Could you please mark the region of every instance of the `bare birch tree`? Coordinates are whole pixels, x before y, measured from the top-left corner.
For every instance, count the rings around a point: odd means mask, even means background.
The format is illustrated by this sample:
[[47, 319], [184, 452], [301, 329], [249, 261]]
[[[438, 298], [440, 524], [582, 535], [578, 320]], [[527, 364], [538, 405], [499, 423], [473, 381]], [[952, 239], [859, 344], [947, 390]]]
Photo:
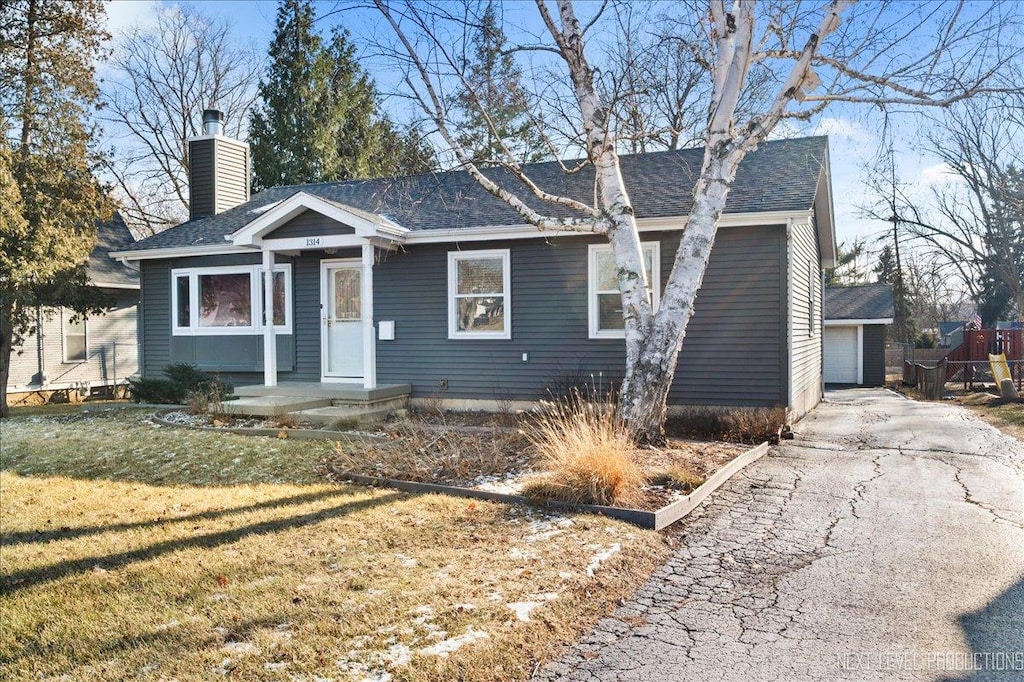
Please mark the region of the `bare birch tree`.
[[[652, 306], [633, 206], [620, 169], [615, 116], [601, 90], [587, 41], [614, 39], [605, 21], [600, 38], [591, 33], [606, 11], [617, 11], [618, 5], [603, 5], [590, 20], [582, 23], [571, 0], [535, 1], [548, 37], [539, 44], [519, 48], [553, 54], [564, 78], [562, 92], [571, 99], [586, 164], [594, 166], [593, 200], [560, 195], [538, 186], [510, 153], [501, 164], [521, 186], [515, 191], [499, 185], [473, 165], [452, 127], [443, 91], [454, 81], [466, 85], [451, 39], [443, 24], [454, 16], [445, 4], [373, 1], [395, 37], [410, 91], [429, 116], [458, 161], [484, 189], [516, 210], [523, 220], [543, 230], [555, 229], [602, 235], [608, 239], [615, 257], [625, 325], [625, 375], [619, 398], [620, 413], [638, 441], [661, 441], [668, 392], [717, 230], [739, 163], [785, 120], [808, 120], [835, 102], [891, 107], [920, 106], [945, 107], [978, 93], [1003, 88], [994, 78], [1004, 63], [1020, 54], [1008, 37], [1019, 28], [1013, 3], [996, 3], [971, 17], [963, 2], [872, 3], [855, 6], [845, 0], [822, 2], [736, 0], [730, 7], [722, 0], [694, 0], [676, 5], [681, 25], [699, 26], [701, 39], [691, 58], [703, 68], [710, 103], [704, 121], [704, 154], [700, 175], [693, 189], [693, 203], [658, 310]], [[753, 80], [763, 78], [772, 84], [771, 96], [750, 114], [738, 117], [739, 107]]]
[[135, 232], [149, 235], [188, 218], [187, 138], [200, 133], [202, 110], [215, 106], [226, 113], [226, 135], [243, 138], [250, 109], [254, 101], [261, 62], [253, 51], [236, 47], [228, 22], [214, 20], [194, 9], [178, 6], [159, 10], [154, 26], [131, 28], [116, 45], [111, 63], [115, 73], [105, 88], [102, 117], [113, 138], [114, 147], [108, 171], [113, 177], [126, 220]]

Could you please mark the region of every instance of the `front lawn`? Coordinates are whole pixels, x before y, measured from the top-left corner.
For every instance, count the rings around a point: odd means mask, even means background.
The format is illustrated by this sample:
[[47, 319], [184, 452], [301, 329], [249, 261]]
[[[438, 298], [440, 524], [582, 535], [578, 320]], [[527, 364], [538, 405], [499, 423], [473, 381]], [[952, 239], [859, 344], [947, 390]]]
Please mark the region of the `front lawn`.
[[646, 578], [670, 551], [658, 534], [595, 516], [554, 517], [520, 507], [324, 483], [316, 469], [331, 444], [239, 436], [156, 427], [143, 410], [115, 409], [108, 412], [16, 417], [0, 424], [0, 581], [0, 663], [6, 680], [210, 679], [221, 675], [250, 680], [522, 679]]

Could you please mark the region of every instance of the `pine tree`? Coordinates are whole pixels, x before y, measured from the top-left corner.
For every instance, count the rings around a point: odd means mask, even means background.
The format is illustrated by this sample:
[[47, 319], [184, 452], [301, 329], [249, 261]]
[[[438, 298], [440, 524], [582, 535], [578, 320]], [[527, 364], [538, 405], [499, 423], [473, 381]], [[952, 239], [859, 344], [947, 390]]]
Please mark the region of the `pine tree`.
[[18, 0], [4, 3], [0, 34], [0, 95], [5, 119], [0, 120], [0, 195], [0, 343], [0, 416], [7, 416], [6, 390], [12, 348], [20, 343], [30, 324], [34, 306], [66, 306], [81, 314], [100, 311], [107, 302], [99, 291], [87, 286], [85, 265], [96, 238], [96, 223], [112, 218], [113, 204], [92, 172], [101, 158], [93, 147], [93, 131], [87, 122], [99, 96], [93, 66], [103, 54], [105, 11], [101, 0]]
[[886, 244], [879, 255], [874, 271], [878, 282], [887, 283], [893, 285], [894, 311], [894, 323], [888, 327], [887, 334], [890, 340], [902, 343], [916, 343], [918, 334], [918, 324], [913, 315], [913, 310], [910, 299], [911, 295], [907, 288], [905, 279], [899, 271], [891, 245]]
[[357, 62], [354, 46], [345, 31], [336, 30], [327, 43], [315, 29], [315, 11], [310, 0], [282, 0], [278, 10], [275, 34], [270, 46], [271, 67], [266, 80], [259, 83], [262, 104], [250, 117], [250, 141], [254, 172], [253, 190], [280, 185], [320, 182], [422, 171], [433, 167], [433, 154], [428, 164], [411, 168], [402, 167], [398, 160], [408, 157], [404, 138], [397, 134], [391, 122], [379, 114], [379, 97], [373, 81]]
[[466, 69], [466, 87], [458, 94], [456, 108], [462, 116], [458, 141], [477, 165], [492, 165], [506, 158], [505, 148], [520, 164], [542, 160], [547, 154], [538, 126], [531, 118], [528, 99], [521, 84], [522, 74], [511, 54], [505, 51], [507, 39], [501, 27], [499, 18], [493, 2], [489, 1], [481, 18], [479, 29], [472, 41], [473, 55]]

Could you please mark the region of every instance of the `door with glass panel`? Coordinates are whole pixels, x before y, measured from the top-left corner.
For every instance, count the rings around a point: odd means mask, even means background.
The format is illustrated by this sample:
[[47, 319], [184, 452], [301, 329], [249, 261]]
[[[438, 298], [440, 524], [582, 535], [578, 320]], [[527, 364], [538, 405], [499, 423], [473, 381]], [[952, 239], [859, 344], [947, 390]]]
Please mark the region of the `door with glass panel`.
[[363, 358], [362, 301], [361, 293], [362, 281], [361, 267], [357, 264], [324, 264], [322, 272], [324, 299], [322, 303], [323, 322], [322, 337], [323, 377], [361, 379], [364, 374]]

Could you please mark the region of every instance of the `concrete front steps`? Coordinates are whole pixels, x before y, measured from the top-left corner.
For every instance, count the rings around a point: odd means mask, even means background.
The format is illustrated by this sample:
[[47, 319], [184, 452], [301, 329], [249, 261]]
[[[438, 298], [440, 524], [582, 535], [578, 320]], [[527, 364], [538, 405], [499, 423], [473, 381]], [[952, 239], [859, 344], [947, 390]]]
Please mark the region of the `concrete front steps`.
[[235, 392], [240, 398], [223, 403], [223, 410], [226, 414], [250, 416], [273, 417], [286, 416], [320, 425], [330, 425], [343, 420], [357, 424], [377, 422], [396, 412], [404, 411], [412, 387], [407, 384], [383, 385], [373, 389], [367, 389], [357, 385], [303, 382], [288, 382], [272, 387], [260, 385], [238, 387]]

